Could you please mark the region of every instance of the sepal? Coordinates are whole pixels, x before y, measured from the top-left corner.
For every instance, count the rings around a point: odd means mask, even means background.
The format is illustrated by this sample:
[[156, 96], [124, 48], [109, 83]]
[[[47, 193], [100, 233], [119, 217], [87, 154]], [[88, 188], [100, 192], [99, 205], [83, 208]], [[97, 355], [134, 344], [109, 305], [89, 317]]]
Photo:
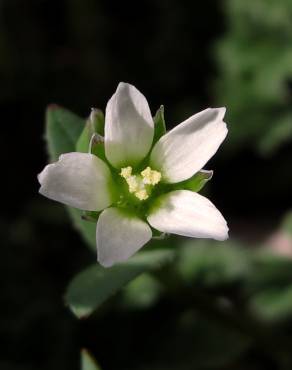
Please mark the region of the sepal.
[[104, 141], [103, 137], [104, 133], [104, 115], [102, 111], [98, 109], [93, 108], [90, 115], [80, 136], [76, 144], [76, 151], [85, 153], [89, 152], [96, 155], [101, 159], [105, 159]]
[[98, 219], [101, 212], [95, 211], [83, 211], [81, 215], [81, 218], [82, 220], [92, 222], [96, 224]]
[[160, 231], [153, 228], [151, 228], [152, 230], [152, 240], [160, 240], [160, 241], [165, 239], [169, 237], [169, 234], [168, 234], [164, 232], [160, 232]]
[[193, 176], [189, 179], [179, 183], [175, 184], [174, 185], [174, 189], [177, 190], [189, 190], [195, 192], [199, 192], [212, 177], [213, 175], [213, 171], [211, 170], [201, 170], [198, 172]]
[[154, 131], [153, 146], [166, 132], [166, 128], [164, 114], [164, 107], [162, 104], [160, 107], [153, 118], [154, 122]]
[[94, 130], [94, 132], [98, 133], [99, 135], [104, 136], [105, 117], [104, 116], [103, 112], [99, 109], [95, 108], [93, 108], [92, 107], [91, 112], [89, 119]]

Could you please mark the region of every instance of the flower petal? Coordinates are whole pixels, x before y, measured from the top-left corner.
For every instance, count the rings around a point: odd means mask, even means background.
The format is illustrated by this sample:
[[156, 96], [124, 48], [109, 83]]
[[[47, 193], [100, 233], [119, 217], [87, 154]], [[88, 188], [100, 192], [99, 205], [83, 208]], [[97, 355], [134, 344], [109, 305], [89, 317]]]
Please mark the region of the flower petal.
[[152, 233], [150, 228], [147, 223], [141, 220], [136, 215], [130, 215], [117, 208], [108, 208], [102, 212], [98, 220], [96, 233], [98, 261], [105, 267], [109, 267], [116, 263], [124, 261], [130, 257], [152, 238]]
[[110, 192], [111, 182], [111, 174], [106, 164], [94, 155], [85, 153], [73, 152], [61, 155], [56, 163], [47, 165], [42, 172], [38, 175], [38, 179], [41, 185], [39, 192], [43, 195], [49, 198], [79, 209], [91, 211], [99, 211], [109, 206], [112, 202], [112, 196]]
[[228, 237], [228, 229], [227, 224], [221, 213], [216, 208], [208, 199], [196, 193], [186, 190], [180, 190], [178, 191], [174, 191], [162, 196], [157, 199], [147, 219], [151, 226], [162, 232], [171, 233], [185, 236], [201, 238], [210, 238], [218, 240], [226, 240]]
[[146, 98], [133, 86], [126, 83], [120, 83], [115, 93], [109, 101], [106, 108], [105, 125], [105, 148], [106, 156], [109, 161], [114, 167], [119, 168], [129, 165], [133, 166], [142, 160], [146, 156], [150, 149], [152, 143], [154, 132], [154, 125], [150, 110]]
[[223, 119], [225, 112], [225, 108], [209, 108], [194, 115], [180, 124], [165, 135], [157, 142], [152, 151], [150, 159], [150, 166], [162, 172], [162, 176], [166, 182], [173, 183], [179, 182], [188, 179], [203, 167], [206, 163], [215, 153], [227, 134], [227, 130], [226, 125]]

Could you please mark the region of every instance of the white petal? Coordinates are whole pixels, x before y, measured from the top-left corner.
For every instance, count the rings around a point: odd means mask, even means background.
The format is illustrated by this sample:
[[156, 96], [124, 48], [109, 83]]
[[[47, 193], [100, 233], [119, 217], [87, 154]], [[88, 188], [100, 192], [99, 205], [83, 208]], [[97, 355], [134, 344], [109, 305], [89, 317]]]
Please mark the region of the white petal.
[[180, 190], [171, 192], [157, 199], [147, 219], [151, 226], [162, 232], [171, 233], [185, 236], [201, 238], [210, 238], [218, 240], [224, 240], [228, 238], [228, 229], [227, 224], [222, 215], [210, 201], [206, 198], [197, 193], [185, 190]]
[[42, 172], [38, 175], [38, 179], [41, 185], [39, 192], [43, 195], [49, 198], [79, 209], [91, 211], [99, 211], [109, 206], [112, 202], [112, 197], [110, 192], [111, 180], [111, 174], [106, 164], [94, 155], [85, 153], [74, 152], [61, 155], [56, 163], [47, 165]]
[[142, 160], [146, 156], [150, 149], [152, 143], [154, 131], [154, 125], [152, 117], [146, 98], [132, 85], [124, 83], [120, 83], [115, 93], [109, 101], [106, 108], [105, 123], [105, 150], [106, 156], [109, 161], [114, 167], [119, 168], [129, 165], [133, 166]]
[[109, 267], [116, 263], [124, 261], [130, 257], [152, 238], [152, 233], [150, 228], [147, 223], [141, 220], [136, 216], [127, 214], [117, 208], [108, 208], [102, 212], [98, 220], [96, 233], [98, 261], [105, 267]]
[[154, 147], [150, 159], [150, 163], [151, 167], [160, 170], [165, 181], [172, 183], [180, 182], [189, 178], [201, 169], [206, 163], [215, 153], [227, 134], [227, 130], [226, 125], [223, 119], [225, 112], [225, 108], [209, 108], [196, 114], [180, 124], [165, 135], [161, 137]]

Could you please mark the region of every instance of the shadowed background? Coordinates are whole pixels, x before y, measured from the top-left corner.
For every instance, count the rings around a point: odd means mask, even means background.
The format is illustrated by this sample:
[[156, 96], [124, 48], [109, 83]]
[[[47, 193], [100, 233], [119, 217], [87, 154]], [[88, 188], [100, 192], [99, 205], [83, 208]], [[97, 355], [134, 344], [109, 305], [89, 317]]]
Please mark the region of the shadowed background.
[[[53, 369], [79, 369], [79, 349], [85, 347], [92, 351], [103, 370], [112, 369], [291, 369], [292, 317], [292, 226], [291, 209], [292, 105], [292, 5], [290, 1], [241, 0], [193, 2], [189, 1], [108, 2], [99, 0], [38, 1], [0, 0], [0, 107], [2, 126], [2, 207], [0, 227], [1, 243], [0, 273], [1, 277], [0, 370]], [[167, 128], [171, 128], [192, 114], [209, 106], [226, 106], [229, 135], [217, 154], [205, 167], [216, 172], [206, 192], [229, 222], [231, 240], [215, 247], [198, 242], [191, 245], [196, 263], [186, 268], [188, 289], [196, 291], [194, 299], [188, 301], [182, 287], [177, 290], [170, 271], [163, 272], [169, 283], [164, 288], [149, 276], [122, 292], [91, 318], [80, 323], [64, 305], [62, 296], [72, 276], [96, 258], [72, 228], [66, 212], [60, 205], [39, 196], [36, 176], [47, 162], [44, 134], [44, 118], [46, 106], [55, 102], [83, 117], [88, 116], [91, 106], [103, 109], [120, 81], [132, 83], [146, 96], [153, 113], [164, 103]], [[272, 250], [274, 254], [283, 256], [280, 263], [272, 261], [261, 276], [261, 284], [253, 274], [258, 264], [252, 260], [258, 251]], [[220, 308], [233, 304], [241, 307], [247, 302], [248, 311], [237, 312], [237, 318]], [[172, 238], [175, 246], [188, 249], [185, 239]], [[253, 294], [269, 291], [268, 295], [259, 298]], [[240, 253], [246, 250], [250, 253], [248, 260]], [[148, 293], [141, 298], [141, 290]], [[250, 307], [250, 296], [255, 299]]]

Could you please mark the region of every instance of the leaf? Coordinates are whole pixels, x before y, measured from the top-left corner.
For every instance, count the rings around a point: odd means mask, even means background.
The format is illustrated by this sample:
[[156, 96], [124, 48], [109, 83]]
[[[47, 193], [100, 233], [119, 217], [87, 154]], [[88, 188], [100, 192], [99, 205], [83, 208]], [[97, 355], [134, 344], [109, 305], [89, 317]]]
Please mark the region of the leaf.
[[259, 319], [263, 321], [276, 322], [287, 319], [292, 317], [292, 286], [291, 284], [288, 286], [283, 288], [279, 287], [272, 288], [262, 291], [257, 294], [250, 300], [249, 305], [250, 309], [257, 317]]
[[189, 241], [180, 247], [180, 252], [178, 258], [177, 268], [179, 274], [188, 285], [195, 281], [205, 286], [217, 286], [221, 284], [228, 284], [242, 280], [248, 275], [250, 267], [249, 264], [250, 264], [247, 253], [238, 245], [233, 241], [227, 241], [223, 244], [215, 241], [201, 240]]
[[230, 131], [229, 138], [226, 142], [225, 149], [240, 151], [245, 147], [256, 149], [260, 155], [271, 155], [292, 140], [291, 78], [292, 72], [291, 67], [292, 63], [291, 22], [292, 11], [290, 0], [278, 2], [259, 0], [252, 8], [246, 0], [239, 0], [235, 1], [229, 0], [222, 9], [229, 25], [228, 30], [217, 44], [215, 55], [215, 60], [220, 71], [215, 86], [218, 104], [226, 105], [228, 109], [228, 119]]
[[162, 104], [159, 109], [157, 111], [153, 119], [154, 121], [154, 132], [153, 145], [159, 140], [161, 136], [162, 136], [166, 133], [166, 129], [164, 115], [164, 107]]
[[261, 154], [266, 155], [272, 154], [274, 152], [282, 145], [291, 141], [292, 137], [292, 114], [290, 113], [278, 118], [277, 123], [278, 124], [272, 125], [270, 129], [262, 133], [262, 137], [263, 138], [259, 139], [258, 147]]
[[85, 120], [65, 109], [56, 105], [51, 105], [47, 108], [46, 115], [46, 139], [48, 147], [48, 151], [52, 162], [58, 160], [59, 156], [64, 153], [75, 151], [75, 146], [78, 139], [83, 129], [85, 124]]
[[174, 252], [170, 250], [152, 250], [154, 251], [141, 252], [133, 257], [125, 263], [119, 264], [111, 268], [104, 268], [98, 265], [92, 265], [77, 275], [70, 284], [65, 297], [66, 302], [72, 311], [78, 318], [82, 318], [88, 316], [110, 297], [126, 284], [141, 274], [158, 268], [170, 262], [174, 256]]
[[[62, 153], [75, 151], [76, 143], [85, 125], [85, 120], [65, 109], [56, 105], [51, 105], [47, 108], [46, 117], [46, 138], [51, 162], [52, 161], [56, 161]], [[69, 213], [74, 225], [88, 245], [94, 250], [96, 249], [95, 244], [95, 224], [82, 220], [82, 211], [70, 207], [66, 207]]]
[[90, 128], [91, 124], [87, 121], [83, 130], [80, 135], [78, 140], [76, 144], [76, 151], [84, 153], [88, 153], [89, 149], [89, 145], [91, 137], [93, 133]]
[[123, 291], [122, 300], [122, 307], [133, 309], [146, 309], [154, 305], [158, 300], [162, 292], [163, 288], [161, 283], [155, 278], [149, 274], [143, 273], [135, 279], [129, 283]]
[[291, 283], [292, 279], [292, 260], [284, 256], [278, 255], [270, 251], [262, 250], [252, 254], [252, 265], [250, 271], [245, 280], [244, 285], [244, 294], [247, 298], [247, 306], [251, 313], [259, 320], [265, 322], [272, 323], [285, 320], [292, 317], [292, 287]]
[[213, 171], [209, 170], [201, 170], [192, 177], [189, 179], [180, 183], [174, 185], [174, 189], [180, 190], [185, 189], [183, 190], [188, 190], [196, 192], [199, 192], [212, 177], [213, 175]]
[[273, 286], [287, 286], [292, 280], [292, 260], [284, 256], [278, 255], [272, 252], [268, 252], [264, 250], [258, 252], [253, 254], [252, 268], [246, 279], [245, 283], [246, 289], [250, 294], [267, 289]]
[[286, 233], [290, 235], [292, 235], [292, 211], [290, 211], [286, 213], [281, 225], [281, 230]]
[[93, 357], [87, 350], [83, 349], [81, 352], [81, 370], [100, 370], [100, 368]]

